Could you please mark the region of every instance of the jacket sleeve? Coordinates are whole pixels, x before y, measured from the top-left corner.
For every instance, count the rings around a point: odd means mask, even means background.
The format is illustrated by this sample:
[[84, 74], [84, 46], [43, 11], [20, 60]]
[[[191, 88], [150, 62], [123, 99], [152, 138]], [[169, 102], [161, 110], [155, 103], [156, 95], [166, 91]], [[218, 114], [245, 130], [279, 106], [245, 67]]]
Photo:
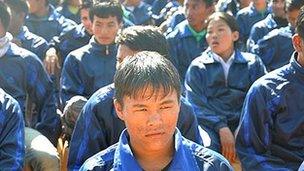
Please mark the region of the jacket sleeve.
[[251, 29], [248, 40], [247, 41], [247, 51], [252, 53], [252, 50], [255, 45], [256, 45], [259, 40], [263, 38], [264, 35], [262, 34], [263, 32], [262, 33], [262, 28], [258, 27], [257, 25], [253, 25], [253, 27]]
[[255, 58], [253, 62], [254, 62], [250, 67], [251, 72], [250, 70], [251, 75], [250, 76], [251, 84], [252, 84], [258, 79], [267, 73], [266, 68], [259, 56], [254, 55], [256, 56], [253, 58]]
[[36, 56], [32, 57], [29, 57], [26, 59], [27, 63], [27, 92], [30, 100], [35, 106], [35, 112], [38, 115], [33, 115], [32, 121], [34, 121], [32, 127], [40, 132], [50, 140], [53, 144], [57, 144], [57, 140], [61, 133], [61, 123], [60, 118], [57, 112], [55, 92], [55, 88], [53, 83], [48, 75], [41, 62]]
[[67, 57], [62, 70], [61, 77], [61, 102], [65, 107], [66, 102], [72, 97], [76, 95], [80, 95], [84, 96], [83, 91], [84, 93], [84, 87], [85, 87], [81, 78], [80, 68], [74, 56], [70, 54]]
[[259, 40], [256, 45], [252, 48], [252, 53], [253, 53], [259, 56], [265, 65], [265, 66], [269, 66], [274, 57], [274, 55], [276, 51], [276, 44], [273, 42], [277, 41], [275, 39], [275, 37], [271, 37], [267, 35], [268, 36], [264, 36], [263, 39]]
[[178, 121], [177, 126], [181, 132], [184, 137], [188, 139], [201, 145], [203, 142], [202, 138], [199, 131], [197, 119], [191, 106], [186, 100], [186, 99], [182, 97], [181, 102], [181, 106]]
[[97, 153], [102, 149], [104, 149], [108, 147], [106, 140], [106, 134], [104, 130], [103, 131], [104, 126], [99, 122], [96, 116], [96, 112], [94, 109], [94, 105], [90, 102], [91, 98], [86, 104], [83, 109], [77, 121], [75, 126], [70, 144], [70, 151], [68, 158], [68, 170], [78, 170], [86, 160], [92, 156]]
[[237, 152], [242, 164], [242, 167], [246, 170], [282, 170], [282, 166], [284, 168], [285, 163], [283, 160], [271, 155], [269, 149], [271, 145], [272, 139], [271, 135], [270, 130], [272, 126], [272, 121], [269, 107], [267, 107], [267, 103], [264, 97], [266, 96], [266, 92], [262, 92], [259, 87], [253, 86], [249, 91], [247, 95], [245, 100], [238, 130], [237, 129], [236, 144]]
[[25, 150], [24, 139], [24, 121], [22, 113], [20, 108], [18, 102], [14, 100], [10, 97], [5, 97], [4, 101], [1, 108], [0, 115], [0, 128], [1, 132], [0, 137], [0, 164], [1, 170], [22, 170]]
[[216, 109], [209, 105], [207, 98], [204, 92], [204, 85], [203, 80], [204, 82], [203, 74], [204, 66], [193, 65], [193, 61], [191, 65], [190, 65], [186, 74], [185, 84], [186, 92], [186, 99], [189, 101], [193, 108], [194, 112], [196, 115], [198, 119], [199, 124], [201, 124], [209, 127], [217, 131], [221, 128], [226, 127], [227, 127], [227, 119], [226, 117], [222, 115], [218, 115]]

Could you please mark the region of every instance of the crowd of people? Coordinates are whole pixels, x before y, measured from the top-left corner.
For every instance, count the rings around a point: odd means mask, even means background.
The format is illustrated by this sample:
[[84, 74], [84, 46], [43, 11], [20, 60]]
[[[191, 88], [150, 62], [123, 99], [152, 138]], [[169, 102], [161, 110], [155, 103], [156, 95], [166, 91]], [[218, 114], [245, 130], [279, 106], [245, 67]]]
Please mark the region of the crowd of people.
[[[67, 170], [145, 170], [149, 171], [164, 170], [224, 170], [286, 170], [304, 171], [304, 106], [300, 105], [304, 102], [304, 0], [298, 0], [98, 0], [64, 0], [60, 3], [56, 0], [0, 0], [0, 170], [48, 170], [52, 171]], [[59, 146], [66, 142], [68, 157], [61, 156]]]

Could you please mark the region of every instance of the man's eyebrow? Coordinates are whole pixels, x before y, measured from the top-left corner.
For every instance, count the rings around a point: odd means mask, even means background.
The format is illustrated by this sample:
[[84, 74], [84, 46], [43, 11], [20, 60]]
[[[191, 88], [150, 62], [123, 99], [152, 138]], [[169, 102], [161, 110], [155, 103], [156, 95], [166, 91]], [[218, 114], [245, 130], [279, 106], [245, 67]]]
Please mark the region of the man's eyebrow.
[[174, 100], [167, 100], [163, 101], [160, 105], [169, 104], [174, 103]]
[[131, 107], [142, 108], [147, 106], [143, 104], [135, 104]]

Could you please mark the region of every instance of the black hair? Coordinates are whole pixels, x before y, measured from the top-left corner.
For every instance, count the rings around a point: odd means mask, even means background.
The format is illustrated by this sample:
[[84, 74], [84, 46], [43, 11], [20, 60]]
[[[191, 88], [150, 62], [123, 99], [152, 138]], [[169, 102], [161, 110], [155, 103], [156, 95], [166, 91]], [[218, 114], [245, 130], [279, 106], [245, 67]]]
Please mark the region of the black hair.
[[0, 1], [0, 21], [3, 26], [5, 31], [7, 31], [10, 23], [10, 10], [9, 8], [4, 2]]
[[118, 68], [114, 77], [115, 93], [115, 98], [119, 103], [123, 105], [123, 97], [127, 96], [134, 99], [140, 95], [144, 96], [145, 93], [148, 88], [152, 88], [152, 93], [149, 98], [163, 90], [165, 96], [175, 91], [179, 100], [181, 92], [180, 80], [178, 72], [171, 62], [160, 54], [156, 52], [147, 51], [143, 51], [131, 56], [126, 58], [123, 62]]
[[[231, 15], [227, 13], [223, 12], [216, 12], [214, 13], [208, 17], [207, 22], [207, 26], [209, 25], [210, 21], [214, 20], [219, 18], [220, 19], [224, 21], [228, 26], [231, 30], [233, 32], [238, 31], [236, 32], [240, 32], [240, 29], [238, 24], [235, 18]], [[238, 45], [238, 40], [234, 42], [234, 47], [236, 48]]]
[[116, 39], [116, 43], [120, 45], [124, 45], [134, 51], [155, 51], [159, 53], [165, 57], [169, 57], [169, 53], [165, 36], [164, 36], [158, 28], [153, 26], [132, 26], [122, 30], [118, 35]]
[[296, 25], [295, 29], [297, 34], [304, 40], [304, 6], [303, 8], [302, 6], [301, 11], [297, 19]]
[[107, 18], [111, 16], [113, 17], [115, 16], [120, 24], [122, 22], [123, 12], [121, 5], [118, 2], [114, 1], [110, 1], [108, 2], [99, 2], [94, 5], [91, 9], [89, 13], [90, 19], [93, 23], [94, 16], [96, 16], [100, 18]]
[[5, 1], [7, 5], [8, 5], [10, 9], [17, 13], [21, 13], [22, 12], [26, 14], [28, 13], [29, 9], [27, 2], [24, 0], [7, 0]]
[[286, 0], [285, 3], [285, 11], [289, 11], [290, 12], [294, 10], [300, 10], [303, 5], [304, 5], [304, 1], [302, 0]]
[[86, 9], [91, 9], [93, 7], [94, 3], [94, 1], [92, 0], [82, 0], [81, 4], [79, 6], [79, 10]]

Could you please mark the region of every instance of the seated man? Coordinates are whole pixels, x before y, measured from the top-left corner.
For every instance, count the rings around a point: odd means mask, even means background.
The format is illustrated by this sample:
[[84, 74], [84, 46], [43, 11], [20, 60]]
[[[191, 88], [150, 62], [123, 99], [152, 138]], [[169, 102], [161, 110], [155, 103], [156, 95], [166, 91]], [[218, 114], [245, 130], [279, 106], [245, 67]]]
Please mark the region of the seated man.
[[304, 5], [304, 0], [286, 0], [285, 8], [289, 24], [288, 26], [273, 30], [266, 35], [260, 40], [258, 42], [252, 49], [253, 53], [257, 54], [262, 60], [265, 65], [267, 70], [270, 71], [281, 67], [289, 63], [292, 54], [294, 50], [292, 43], [292, 37], [294, 33], [297, 16], [299, 15], [301, 7]]
[[170, 61], [156, 52], [142, 51], [127, 59], [118, 67], [114, 80], [115, 89], [114, 100], [115, 109], [118, 117], [125, 123], [127, 129], [123, 130], [118, 143], [98, 153], [84, 163], [80, 170], [108, 170], [112, 169], [119, 170], [232, 170], [227, 160], [219, 154], [198, 144], [184, 138], [176, 127], [180, 109], [181, 86], [178, 72]]
[[[55, 147], [59, 136], [61, 133], [61, 124], [59, 115], [57, 115], [56, 110], [54, 91], [54, 86], [38, 57], [29, 51], [18, 46], [11, 42], [12, 38], [11, 34], [7, 32], [10, 21], [10, 11], [6, 4], [0, 1], [0, 43], [0, 87], [3, 89], [18, 101], [25, 120], [25, 125], [34, 129], [40, 134], [38, 137], [25, 130], [25, 144], [26, 148], [25, 163], [29, 163], [34, 169], [42, 170], [41, 163], [54, 163], [52, 167], [46, 167], [52, 170], [56, 170], [58, 162], [59, 161]], [[41, 149], [47, 145], [48, 152], [52, 149], [55, 149], [51, 153], [44, 153], [46, 157], [37, 156]], [[28, 159], [34, 159], [32, 163]], [[43, 139], [39, 138], [43, 134]]]
[[13, 42], [20, 46], [21, 47], [26, 49], [34, 53], [35, 54], [42, 60], [44, 59], [45, 53], [48, 47], [48, 44], [45, 39], [29, 31], [27, 27], [24, 24], [24, 19], [28, 12], [28, 6], [25, 0], [5, 0], [6, 4], [10, 7], [11, 13], [11, 20], [9, 28], [9, 32], [13, 35]]
[[[25, 151], [24, 150], [24, 121], [22, 113], [19, 106], [18, 102], [9, 95], [5, 93], [1, 88], [0, 90], [0, 133], [0, 164], [1, 170], [22, 170], [23, 166], [24, 156]], [[1, 12], [0, 10], [0, 14], [2, 14]]]
[[291, 57], [290, 63], [264, 76], [255, 82], [248, 92], [245, 101], [236, 138], [236, 144], [238, 155], [242, 163], [242, 167], [246, 170], [297, 170], [304, 160], [304, 108], [303, 104], [304, 98], [304, 12], [304, 8], [298, 17], [296, 24], [296, 34], [292, 37], [292, 42], [296, 52]]
[[[72, 170], [78, 170], [85, 161], [87, 159], [101, 150], [105, 149], [117, 142], [121, 133], [125, 127], [125, 125], [118, 117], [115, 111], [113, 102], [114, 90], [114, 85], [112, 84], [100, 89], [92, 95], [84, 107], [77, 121], [74, 133], [73, 134], [70, 147], [71, 150], [69, 154], [68, 164], [68, 168]], [[126, 56], [132, 55], [140, 51], [147, 50], [153, 50], [158, 52], [164, 56], [168, 56], [168, 51], [165, 38], [155, 27], [147, 26], [133, 26], [123, 30], [117, 37], [117, 42], [119, 45], [117, 59], [117, 65], [121, 64]], [[191, 107], [185, 99], [181, 97], [181, 108], [177, 125], [183, 136], [199, 144], [202, 144], [202, 142], [196, 118]], [[208, 135], [203, 137], [204, 145], [208, 145], [207, 142], [209, 137]]]
[[113, 1], [108, 2], [96, 3], [92, 8], [89, 13], [92, 24], [92, 29], [93, 35], [90, 41], [87, 45], [73, 51], [67, 56], [63, 66], [61, 77], [61, 96], [62, 104], [65, 105], [66, 101], [76, 95], [80, 95], [89, 98], [96, 90], [113, 82], [113, 77], [115, 72], [117, 47], [115, 43], [115, 38], [119, 29], [121, 28], [123, 14], [120, 3]]

